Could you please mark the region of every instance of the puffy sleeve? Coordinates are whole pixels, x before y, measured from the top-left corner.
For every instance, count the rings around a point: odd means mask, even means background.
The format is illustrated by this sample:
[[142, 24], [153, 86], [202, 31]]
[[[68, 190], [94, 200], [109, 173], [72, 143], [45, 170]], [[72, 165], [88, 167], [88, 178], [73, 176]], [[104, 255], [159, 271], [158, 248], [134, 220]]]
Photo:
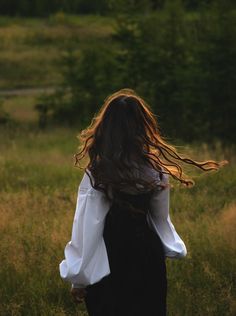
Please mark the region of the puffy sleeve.
[[71, 240], [66, 244], [64, 252], [66, 258], [60, 263], [59, 268], [61, 278], [72, 283], [72, 287], [82, 288], [97, 282], [105, 276], [110, 274], [110, 270], [106, 248], [103, 236], [103, 231], [105, 222], [105, 218], [110, 206], [108, 201], [103, 193], [95, 189], [91, 186], [89, 177], [85, 172], [83, 178], [79, 186], [75, 213], [73, 222]]
[[[187, 250], [184, 242], [179, 235], [176, 230], [171, 220], [169, 212], [169, 195], [170, 191], [169, 187], [167, 187], [161, 190], [156, 189], [153, 195], [152, 195], [150, 207], [150, 212], [148, 212], [147, 219], [149, 224], [159, 236], [164, 246], [165, 256], [171, 258], [179, 258], [183, 257], [187, 255]], [[163, 183], [168, 183], [168, 175], [163, 174]]]

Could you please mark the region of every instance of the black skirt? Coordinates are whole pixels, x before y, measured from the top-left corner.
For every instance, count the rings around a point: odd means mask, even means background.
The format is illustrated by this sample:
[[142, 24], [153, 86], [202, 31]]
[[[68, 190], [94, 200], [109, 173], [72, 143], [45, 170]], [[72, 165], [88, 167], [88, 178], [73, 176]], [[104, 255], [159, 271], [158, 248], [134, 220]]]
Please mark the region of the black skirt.
[[163, 245], [158, 235], [150, 229], [146, 217], [147, 213], [149, 209], [150, 193], [138, 194], [134, 195], [125, 193], [121, 193], [123, 202], [113, 203], [106, 217], [103, 236], [106, 245], [111, 273], [103, 278], [98, 282], [87, 287], [87, 294], [85, 298], [85, 302], [89, 316], [166, 316], [167, 279], [166, 274], [166, 265]]

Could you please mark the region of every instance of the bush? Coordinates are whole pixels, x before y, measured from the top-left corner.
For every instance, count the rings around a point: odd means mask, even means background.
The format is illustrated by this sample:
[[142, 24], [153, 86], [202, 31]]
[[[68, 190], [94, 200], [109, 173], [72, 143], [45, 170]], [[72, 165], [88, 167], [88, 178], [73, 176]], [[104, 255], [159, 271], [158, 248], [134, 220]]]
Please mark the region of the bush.
[[91, 117], [100, 107], [106, 96], [113, 90], [121, 88], [121, 77], [119, 71], [120, 66], [117, 60], [116, 52], [111, 50], [111, 46], [99, 45], [97, 43], [96, 47], [92, 46], [83, 50], [84, 51], [80, 55], [76, 49], [68, 49], [64, 54], [60, 64], [62, 70], [64, 81], [58, 90], [50, 97], [46, 101], [50, 110], [52, 111], [52, 118], [57, 122], [62, 122], [72, 124], [86, 124], [90, 121]]
[[4, 101], [0, 100], [0, 125], [4, 125], [10, 123], [11, 119], [9, 114], [3, 109], [3, 102]]
[[194, 16], [186, 11], [180, 0], [165, 2], [164, 8], [161, 12], [142, 15], [124, 12], [117, 15], [117, 26], [112, 40], [104, 43], [92, 43], [79, 54], [75, 48], [67, 50], [60, 65], [64, 80], [61, 88], [54, 97], [52, 108], [53, 116], [58, 121], [87, 123], [100, 106], [106, 96], [119, 88], [129, 87], [134, 89], [148, 101], [157, 115], [164, 134], [174, 138], [178, 138], [189, 142], [195, 140], [213, 141], [219, 139], [229, 142], [234, 141], [234, 136], [236, 132], [234, 119], [236, 115], [235, 100], [236, 47], [235, 43], [236, 33], [234, 21], [235, 13], [229, 3], [225, 4], [220, 0], [209, 7], [203, 8]]

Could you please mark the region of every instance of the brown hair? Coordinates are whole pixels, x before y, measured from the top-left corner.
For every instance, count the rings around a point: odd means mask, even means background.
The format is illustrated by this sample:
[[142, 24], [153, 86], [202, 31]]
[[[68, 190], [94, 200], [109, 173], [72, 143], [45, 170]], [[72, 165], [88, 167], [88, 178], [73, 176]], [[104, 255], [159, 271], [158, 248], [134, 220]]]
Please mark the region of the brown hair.
[[226, 161], [217, 162], [210, 160], [199, 162], [179, 154], [174, 146], [167, 143], [161, 135], [155, 116], [146, 102], [132, 90], [127, 88], [117, 91], [106, 98], [104, 103], [97, 115], [93, 118], [91, 123], [88, 128], [82, 131], [79, 136], [81, 143], [80, 150], [75, 156], [75, 166], [79, 166], [82, 159], [87, 157], [88, 161], [85, 170], [88, 169], [91, 173], [94, 179], [94, 183], [90, 182], [94, 188], [104, 191], [108, 198], [108, 188], [110, 187], [115, 190], [120, 190], [126, 185], [137, 188], [138, 183], [143, 185], [148, 191], [157, 184], [153, 182], [148, 182], [134, 176], [133, 170], [136, 168], [134, 162], [148, 164], [160, 174], [168, 174], [176, 180], [187, 186], [193, 185], [194, 181], [186, 176], [180, 163], [185, 163], [199, 168], [204, 171], [217, 170], [228, 162]]

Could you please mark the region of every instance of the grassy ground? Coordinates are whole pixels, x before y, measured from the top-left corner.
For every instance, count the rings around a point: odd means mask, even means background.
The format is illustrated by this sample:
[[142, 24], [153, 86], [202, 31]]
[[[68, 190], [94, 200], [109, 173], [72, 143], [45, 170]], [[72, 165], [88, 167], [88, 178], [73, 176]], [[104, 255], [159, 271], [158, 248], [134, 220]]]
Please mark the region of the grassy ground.
[[2, 100], [3, 110], [7, 112], [10, 116], [10, 118], [17, 122], [23, 123], [27, 122], [27, 124], [30, 123], [34, 123], [37, 119], [37, 113], [34, 109], [34, 106], [37, 102], [37, 96], [30, 95], [28, 96], [19, 96], [3, 97]]
[[12, 18], [0, 17], [0, 89], [9, 89], [23, 87], [54, 86], [60, 81], [60, 74], [57, 63], [61, 56], [68, 42], [72, 40], [76, 43], [79, 50], [94, 41], [103, 41], [107, 40], [113, 31], [114, 22], [113, 18], [96, 16], [70, 16], [62, 13], [58, 13], [46, 19], [34, 19]]
[[[28, 87], [39, 87], [56, 86], [61, 80], [60, 66], [58, 63], [66, 48], [71, 47], [71, 41], [78, 51], [94, 43], [103, 42], [107, 45], [111, 44], [111, 36], [114, 32], [116, 24], [115, 18], [110, 16], [88, 15], [68, 15], [60, 12], [47, 18], [22, 18], [18, 17], [14, 18], [10, 17], [0, 16], [0, 90]], [[188, 13], [185, 18], [192, 20], [197, 18], [197, 13]]]
[[[69, 292], [70, 286], [59, 278], [58, 264], [63, 258], [63, 252], [66, 242], [70, 239], [71, 229], [75, 206], [77, 188], [81, 177], [79, 170], [73, 167], [73, 154], [77, 148], [77, 130], [58, 128], [41, 131], [25, 125], [11, 129], [2, 128], [0, 135], [0, 217], [0, 232], [1, 244], [0, 257], [1, 265], [0, 274], [1, 290], [0, 315], [41, 315], [86, 315], [84, 306], [78, 307], [72, 302]], [[222, 151], [220, 147], [212, 152], [206, 145], [188, 150], [205, 158], [229, 158], [231, 163], [221, 171], [196, 178], [196, 185], [192, 190], [176, 188], [171, 192], [171, 216], [177, 230], [184, 240], [188, 249], [188, 256], [182, 260], [167, 259], [167, 263], [169, 287], [168, 298], [169, 315], [174, 316], [208, 315], [212, 316], [235, 315], [236, 307], [234, 278], [236, 259], [235, 253], [236, 195], [236, 181], [235, 154], [234, 150]]]

